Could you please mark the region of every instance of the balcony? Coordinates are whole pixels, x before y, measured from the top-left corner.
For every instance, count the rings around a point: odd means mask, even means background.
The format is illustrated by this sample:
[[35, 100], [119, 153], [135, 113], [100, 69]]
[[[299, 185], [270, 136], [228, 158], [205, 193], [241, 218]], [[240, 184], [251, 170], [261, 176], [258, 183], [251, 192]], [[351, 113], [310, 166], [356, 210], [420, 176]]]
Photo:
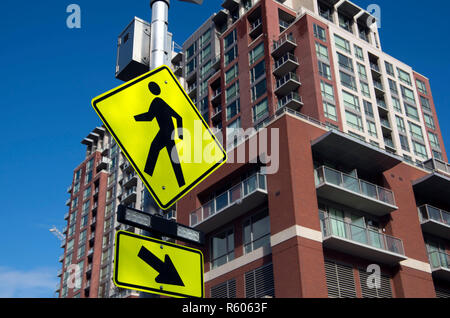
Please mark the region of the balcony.
[[212, 94], [211, 102], [215, 104], [220, 104], [221, 100], [221, 89], [219, 88], [215, 90], [214, 90]]
[[380, 68], [379, 69], [378, 63], [373, 62], [371, 61], [370, 63], [370, 67], [372, 71], [372, 74], [377, 78], [381, 77], [382, 75]]
[[108, 169], [108, 165], [110, 161], [109, 160], [108, 158], [102, 157], [102, 159], [98, 162], [97, 167], [97, 172], [101, 172], [100, 171]]
[[130, 203], [135, 202], [136, 200], [137, 195], [136, 188], [137, 190], [136, 186], [134, 186], [122, 194], [122, 204], [127, 205]]
[[323, 246], [327, 248], [335, 250], [383, 264], [392, 265], [398, 264], [399, 262], [407, 259], [404, 253], [403, 243], [400, 239], [363, 227], [335, 218], [330, 217], [326, 217], [321, 220], [321, 225], [323, 236]]
[[277, 80], [276, 85], [275, 93], [279, 95], [283, 96], [297, 89], [301, 84], [301, 83], [298, 76], [294, 73], [289, 73], [282, 78]]
[[137, 184], [137, 177], [135, 173], [125, 176], [122, 182], [123, 182], [123, 187], [128, 188], [132, 186], [138, 185]]
[[395, 146], [391, 137], [384, 137], [384, 142], [386, 150], [389, 151], [389, 150], [395, 152], [396, 152], [396, 150]]
[[94, 228], [95, 228], [96, 224], [96, 217], [92, 217], [90, 224], [91, 227]]
[[375, 92], [376, 96], [381, 97], [383, 97], [385, 93], [384, 87], [383, 86], [381, 82], [374, 80], [373, 83], [375, 90]]
[[177, 76], [182, 76], [183, 66], [181, 65], [177, 65], [175, 66], [174, 67], [174, 74]]
[[220, 65], [221, 59], [220, 54], [216, 55], [212, 60], [211, 63], [211, 67], [215, 70], [219, 70], [221, 65], [221, 63]]
[[60, 277], [62, 276], [62, 271], [63, 273], [62, 269], [59, 269], [57, 272], [57, 276]]
[[291, 53], [287, 53], [282, 57], [276, 60], [273, 70], [273, 74], [280, 77], [290, 72], [293, 72], [299, 65], [297, 57]]
[[252, 39], [256, 39], [258, 36], [262, 34], [262, 18], [259, 18], [257, 19], [251, 23], [250, 28], [249, 35]]
[[58, 260], [59, 262], [63, 262], [64, 258], [64, 254], [60, 255], [60, 256]]
[[195, 97], [196, 97], [197, 89], [197, 85], [195, 82], [194, 84], [190, 85], [187, 90], [189, 97], [191, 97], [191, 99]]
[[66, 200], [65, 204], [66, 206], [70, 206], [71, 199], [70, 198]]
[[290, 52], [296, 48], [297, 46], [296, 41], [292, 34], [285, 34], [285, 35], [281, 37], [278, 41], [274, 42], [273, 45], [271, 54], [274, 58], [278, 59], [279, 58], [285, 54]]
[[286, 107], [294, 110], [298, 110], [305, 104], [303, 104], [301, 96], [297, 93], [296, 92], [292, 92], [278, 100], [278, 109], [280, 109]]
[[72, 185], [68, 186], [67, 191], [67, 193], [71, 193], [72, 189], [73, 189], [73, 185], [71, 184]]
[[424, 232], [439, 236], [445, 239], [450, 240], [450, 212], [445, 211], [426, 204], [418, 208], [421, 225]]
[[446, 280], [450, 281], [450, 255], [444, 252], [440, 251], [429, 252], [429, 257], [432, 273], [433, 276], [437, 278]]
[[215, 108], [214, 108], [212, 112], [211, 118], [213, 122], [217, 122], [222, 120], [222, 108], [223, 107], [219, 106]]
[[380, 118], [381, 127], [384, 133], [391, 134], [392, 132], [392, 128], [388, 119], [386, 118]]
[[69, 212], [68, 212], [64, 214], [64, 220], [67, 220], [69, 217]]
[[250, 177], [218, 196], [190, 214], [190, 226], [203, 232], [207, 233], [225, 224], [255, 208], [267, 200], [267, 193], [266, 176], [258, 173]]
[[317, 195], [320, 197], [378, 216], [386, 215], [398, 209], [395, 204], [395, 199], [392, 191], [370, 183], [328, 167], [323, 166], [315, 170], [316, 187]]
[[423, 163], [423, 164], [427, 169], [439, 172], [439, 173], [443, 173], [447, 175], [450, 175], [450, 164], [440, 160], [436, 159], [430, 159], [424, 162]]
[[450, 195], [450, 165], [443, 161], [435, 159], [430, 159], [419, 165], [424, 169], [429, 171], [430, 173], [423, 177], [413, 182], [413, 187], [415, 195], [418, 201], [425, 203], [429, 203], [440, 206], [447, 206]]
[[124, 173], [128, 173], [133, 171], [133, 166], [127, 161], [129, 160], [125, 160], [122, 165], [122, 170]]

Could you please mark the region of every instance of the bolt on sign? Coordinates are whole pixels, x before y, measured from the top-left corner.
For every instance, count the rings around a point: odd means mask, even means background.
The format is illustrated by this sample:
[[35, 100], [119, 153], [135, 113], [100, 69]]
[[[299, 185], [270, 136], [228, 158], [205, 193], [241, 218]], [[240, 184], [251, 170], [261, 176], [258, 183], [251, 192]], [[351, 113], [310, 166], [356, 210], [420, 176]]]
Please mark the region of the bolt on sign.
[[199, 112], [179, 83], [170, 69], [166, 66], [162, 66], [124, 84], [93, 99], [92, 104], [95, 110], [155, 200], [162, 209], [166, 210], [227, 161], [226, 153], [220, 143], [211, 131]]
[[116, 245], [114, 265], [114, 274], [113, 279], [116, 286], [123, 288], [164, 295], [179, 298], [183, 297], [196, 298], [200, 298], [204, 297], [204, 287], [203, 276], [204, 272], [203, 263], [203, 256], [201, 251], [187, 247], [124, 231], [118, 231], [116, 235]]

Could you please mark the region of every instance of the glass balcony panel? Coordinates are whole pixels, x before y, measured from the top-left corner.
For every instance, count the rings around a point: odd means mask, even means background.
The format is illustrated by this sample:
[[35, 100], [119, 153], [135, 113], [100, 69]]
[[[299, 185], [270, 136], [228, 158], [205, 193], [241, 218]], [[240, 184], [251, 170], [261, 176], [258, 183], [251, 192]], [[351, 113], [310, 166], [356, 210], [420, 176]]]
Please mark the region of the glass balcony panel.
[[252, 192], [256, 190], [257, 186], [257, 180], [256, 175], [253, 176], [244, 181], [244, 196], [245, 196]]
[[214, 214], [215, 212], [214, 203], [215, 201], [213, 200], [207, 203], [203, 206], [203, 219], [204, 219]]
[[239, 184], [230, 189], [230, 203], [233, 203], [238, 200], [242, 198], [242, 186], [243, 185]]
[[324, 167], [324, 169], [325, 181], [331, 183], [335, 185], [340, 186], [342, 182], [341, 175], [341, 173], [337, 171]]
[[374, 185], [361, 180], [361, 193], [369, 197], [376, 199], [378, 199], [377, 194], [377, 187]]
[[343, 183], [343, 187], [351, 191], [359, 193], [360, 192], [359, 181], [357, 178], [351, 177], [353, 176], [343, 174], [342, 177]]
[[220, 195], [216, 198], [216, 210], [219, 211], [226, 207], [227, 206], [229, 201], [228, 200], [228, 192], [226, 192]]
[[351, 231], [351, 239], [360, 243], [368, 245], [368, 239], [366, 234], [366, 230], [364, 228], [350, 224], [349, 224]]
[[428, 215], [430, 219], [435, 220], [441, 222], [443, 221], [441, 217], [441, 211], [438, 209], [431, 206], [427, 206], [428, 210]]

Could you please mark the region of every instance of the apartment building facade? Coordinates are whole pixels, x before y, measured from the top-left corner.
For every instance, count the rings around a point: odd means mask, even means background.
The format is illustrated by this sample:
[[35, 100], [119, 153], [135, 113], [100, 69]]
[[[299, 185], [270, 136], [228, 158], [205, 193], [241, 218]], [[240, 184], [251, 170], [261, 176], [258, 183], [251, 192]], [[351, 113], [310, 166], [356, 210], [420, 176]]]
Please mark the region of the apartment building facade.
[[[183, 49], [172, 58], [174, 72], [209, 125], [216, 130], [231, 158], [237, 158], [239, 151], [244, 150], [245, 160], [238, 163], [227, 163], [177, 203], [177, 221], [205, 232], [205, 289], [207, 297], [450, 297], [450, 192], [450, 170], [428, 79], [406, 64], [383, 52], [374, 17], [348, 0], [224, 0], [221, 10], [208, 19], [183, 45]], [[90, 156], [95, 157], [94, 166], [105, 156], [112, 161], [110, 148], [115, 147], [116, 161], [98, 173], [94, 180], [103, 180], [104, 198], [103, 222], [110, 214], [113, 230], [124, 227], [114, 223], [114, 213], [119, 202], [141, 209], [143, 205], [143, 189], [139, 178], [127, 180], [126, 174], [133, 171], [105, 132], [104, 152], [97, 147], [93, 155], [91, 143], [87, 142], [89, 157], [75, 170], [73, 188], [76, 183], [78, 170], [86, 171]], [[112, 286], [112, 254], [107, 254], [104, 268], [101, 254], [113, 248], [114, 236], [108, 236], [109, 244], [103, 249], [94, 245], [96, 276], [92, 276], [87, 295], [84, 276], [82, 292], [65, 291], [66, 273], [62, 270], [61, 297], [112, 297], [129, 293]], [[267, 148], [257, 160], [249, 155], [251, 147], [267, 137]], [[266, 157], [279, 152], [278, 172], [267, 174]], [[71, 244], [69, 234], [62, 265], [71, 264], [70, 251], [78, 248], [77, 239]], [[107, 213], [108, 176], [112, 179], [111, 211]], [[380, 269], [380, 276], [375, 287], [367, 283], [373, 278], [370, 268]], [[70, 204], [82, 193], [71, 190]], [[99, 228], [94, 237], [107, 237]], [[239, 128], [248, 132], [243, 136], [234, 133]], [[80, 212], [76, 202], [73, 211]]]
[[[208, 80], [208, 123], [219, 130], [230, 157], [236, 158], [239, 148], [249, 151], [253, 140], [260, 140], [265, 130], [270, 137], [272, 128], [278, 129], [278, 139], [268, 145], [279, 144], [279, 171], [274, 174], [264, 174], [264, 160], [246, 157], [245, 163], [226, 164], [177, 204], [177, 220], [207, 233], [207, 244], [204, 249], [206, 297], [432, 297], [449, 295], [449, 217], [450, 203], [446, 197], [450, 171], [428, 79], [406, 64], [383, 52], [374, 17], [350, 1], [245, 1], [229, 0], [222, 3], [223, 9], [212, 17], [214, 30], [220, 46], [220, 68]], [[381, 269], [378, 289], [367, 286], [371, 265]], [[255, 129], [254, 133], [240, 138], [231, 132], [234, 128]]]

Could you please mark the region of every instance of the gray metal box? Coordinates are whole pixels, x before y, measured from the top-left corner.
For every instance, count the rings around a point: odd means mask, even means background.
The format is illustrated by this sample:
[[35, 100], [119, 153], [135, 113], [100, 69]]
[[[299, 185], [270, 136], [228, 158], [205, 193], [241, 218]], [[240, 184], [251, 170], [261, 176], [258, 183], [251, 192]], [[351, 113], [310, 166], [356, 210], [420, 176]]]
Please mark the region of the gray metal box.
[[116, 78], [124, 81], [128, 81], [136, 77], [149, 71], [150, 45], [150, 23], [136, 17], [131, 22], [119, 36], [118, 39], [117, 60], [116, 65]]

